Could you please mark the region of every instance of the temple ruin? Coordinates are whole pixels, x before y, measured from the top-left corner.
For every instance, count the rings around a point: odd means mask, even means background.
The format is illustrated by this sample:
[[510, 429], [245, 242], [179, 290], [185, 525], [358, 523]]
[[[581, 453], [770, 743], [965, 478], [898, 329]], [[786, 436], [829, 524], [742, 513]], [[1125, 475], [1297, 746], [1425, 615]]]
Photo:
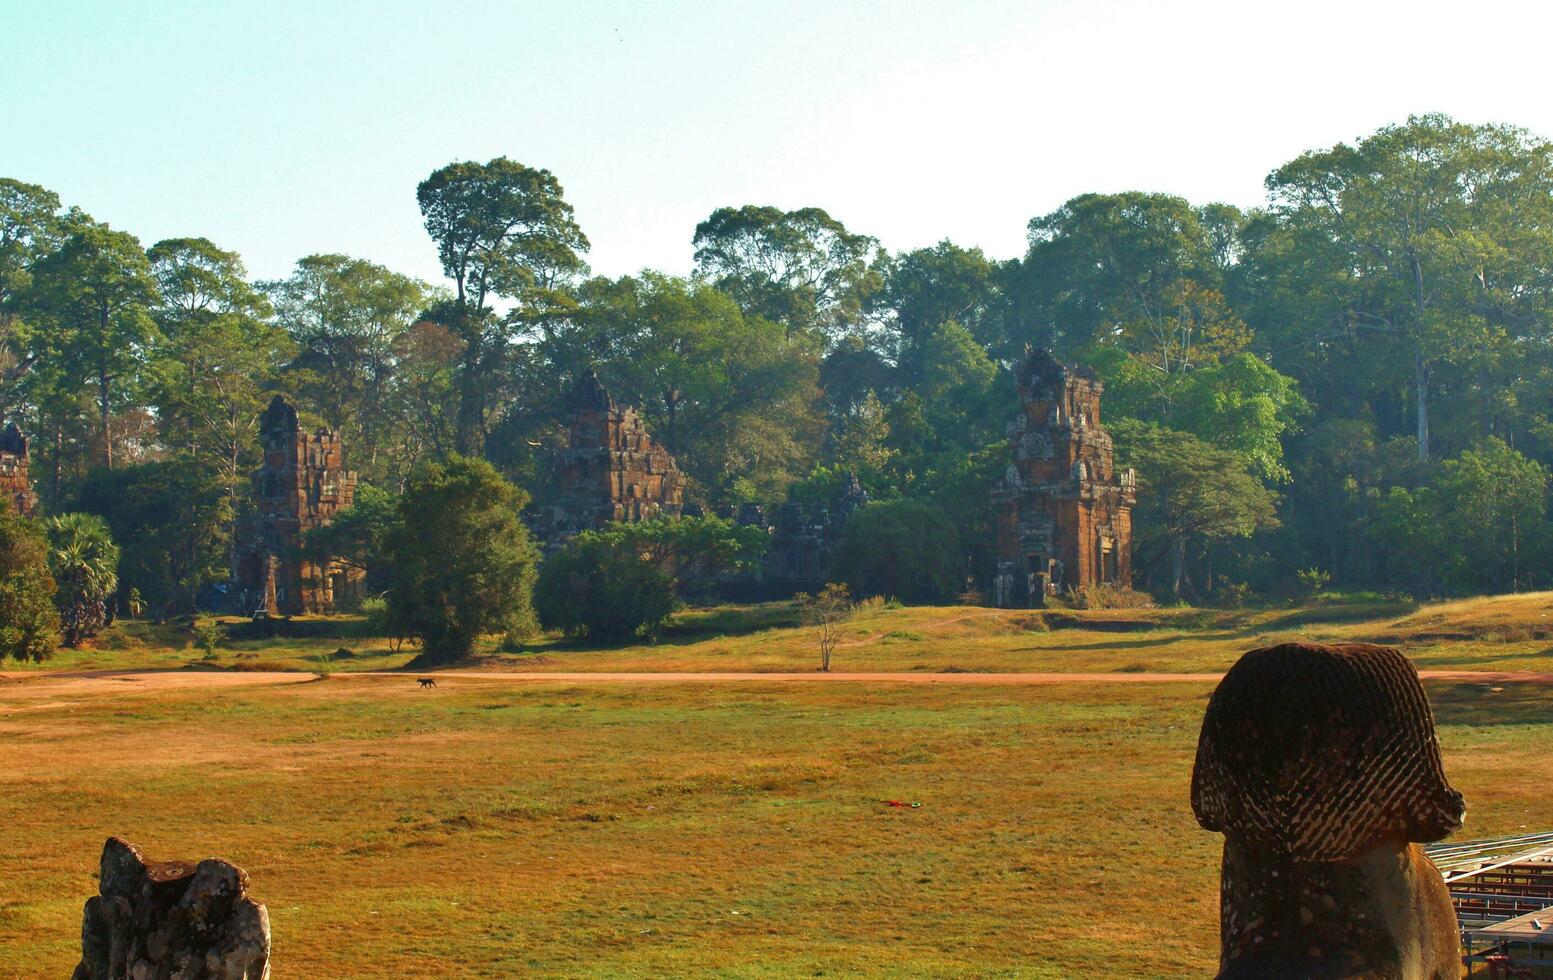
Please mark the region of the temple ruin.
[[1103, 386], [1091, 369], [1061, 364], [1049, 350], [1031, 352], [1016, 373], [1021, 411], [1007, 426], [1013, 459], [992, 495], [998, 567], [994, 587], [995, 604], [1001, 607], [1037, 607], [1061, 591], [1100, 585], [1131, 587], [1131, 510], [1136, 498], [1136, 477], [1131, 470], [1116, 472], [1111, 438], [1101, 426], [1100, 403]]
[[652, 439], [634, 407], [618, 405], [591, 370], [582, 377], [569, 398], [570, 417], [567, 446], [557, 464], [558, 497], [542, 514], [538, 531], [550, 543], [557, 544], [584, 530], [597, 529], [610, 522], [648, 520], [661, 516], [679, 516], [683, 509], [684, 478], [671, 454]]
[[308, 435], [301, 430], [296, 409], [277, 394], [258, 420], [264, 456], [262, 465], [253, 477], [254, 514], [243, 532], [237, 570], [240, 602], [245, 613], [277, 615], [331, 613], [337, 601], [362, 589], [362, 572], [328, 563], [321, 565], [304, 557], [301, 549], [307, 531], [328, 524], [336, 513], [353, 505], [357, 474], [344, 468], [340, 431], [321, 428]]
[[36, 499], [30, 479], [29, 441], [13, 421], [0, 432], [0, 498], [8, 501], [15, 511], [25, 516], [32, 516], [36, 507]]

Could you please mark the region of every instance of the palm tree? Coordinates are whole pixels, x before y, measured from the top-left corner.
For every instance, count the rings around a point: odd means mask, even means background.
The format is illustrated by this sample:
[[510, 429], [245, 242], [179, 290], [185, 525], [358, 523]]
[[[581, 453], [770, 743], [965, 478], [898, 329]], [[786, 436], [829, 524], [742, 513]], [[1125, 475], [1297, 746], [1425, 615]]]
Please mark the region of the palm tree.
[[48, 518], [44, 524], [50, 541], [49, 566], [57, 585], [55, 600], [60, 610], [65, 646], [76, 647], [82, 638], [94, 635], [107, 623], [108, 601], [118, 586], [119, 547], [112, 541], [107, 524], [98, 515], [83, 513], [67, 513]]

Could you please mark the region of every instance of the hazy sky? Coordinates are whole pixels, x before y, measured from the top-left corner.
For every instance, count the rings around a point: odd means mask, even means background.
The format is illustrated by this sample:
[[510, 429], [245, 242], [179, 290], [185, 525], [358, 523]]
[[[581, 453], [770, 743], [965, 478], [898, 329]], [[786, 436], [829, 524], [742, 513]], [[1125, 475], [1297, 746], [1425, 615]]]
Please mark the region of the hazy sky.
[[1261, 202], [1264, 174], [1301, 151], [1356, 137], [1415, 112], [1443, 111], [1468, 121], [1509, 121], [1553, 137], [1552, 5], [1545, 2], [1260, 2], [1001, 2], [997, 0], [766, 2], [311, 2], [186, 0], [0, 0], [0, 174], [38, 183], [149, 244], [165, 236], [202, 235], [242, 253], [255, 277], [281, 277], [302, 254], [338, 250], [436, 281], [441, 275], [414, 201], [415, 184], [444, 162], [505, 156], [555, 172], [593, 245], [592, 268], [613, 276], [648, 266], [687, 273], [694, 225], [719, 205], [819, 206], [895, 251], [950, 238], [1003, 258], [1022, 252], [1026, 221], [1085, 191], [1152, 190], [1250, 205]]

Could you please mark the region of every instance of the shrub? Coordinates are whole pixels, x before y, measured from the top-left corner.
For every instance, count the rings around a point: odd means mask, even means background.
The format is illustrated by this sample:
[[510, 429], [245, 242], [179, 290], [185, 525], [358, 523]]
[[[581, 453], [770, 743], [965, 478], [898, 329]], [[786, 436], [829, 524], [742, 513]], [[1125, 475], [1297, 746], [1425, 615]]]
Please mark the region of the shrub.
[[655, 634], [679, 605], [673, 580], [652, 560], [604, 534], [584, 532], [562, 551], [548, 557], [541, 568], [534, 598], [540, 622], [546, 629], [558, 629], [574, 639], [585, 638], [595, 642], [615, 643]]
[[399, 501], [399, 520], [388, 535], [387, 550], [394, 564], [393, 588], [389, 594], [389, 635], [420, 638], [424, 652], [417, 659], [424, 663], [447, 663], [470, 655], [478, 637], [489, 632], [524, 633], [534, 629], [532, 599], [537, 557], [528, 532], [518, 516], [528, 495], [502, 478], [488, 462], [453, 454], [444, 462], [428, 464], [411, 476]]
[[0, 658], [41, 661], [52, 653], [59, 638], [60, 627], [59, 616], [52, 599], [56, 587], [48, 568], [48, 544], [40, 528], [33, 522], [10, 511], [8, 504], [0, 500]]
[[846, 582], [858, 596], [894, 596], [907, 603], [943, 601], [957, 593], [963, 565], [955, 528], [938, 508], [918, 500], [905, 499], [868, 504], [850, 517], [833, 559], [830, 579]]

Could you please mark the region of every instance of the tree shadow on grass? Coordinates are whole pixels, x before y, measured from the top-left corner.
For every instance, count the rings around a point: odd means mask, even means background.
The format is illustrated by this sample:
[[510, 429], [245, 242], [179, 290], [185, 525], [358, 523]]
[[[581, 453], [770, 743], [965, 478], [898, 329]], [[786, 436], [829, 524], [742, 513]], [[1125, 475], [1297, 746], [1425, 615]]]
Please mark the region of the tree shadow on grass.
[[1426, 682], [1430, 701], [1438, 724], [1444, 726], [1458, 725], [1475, 727], [1533, 725], [1553, 727], [1553, 689], [1544, 683], [1507, 681], [1488, 683], [1476, 682], [1464, 683]]

